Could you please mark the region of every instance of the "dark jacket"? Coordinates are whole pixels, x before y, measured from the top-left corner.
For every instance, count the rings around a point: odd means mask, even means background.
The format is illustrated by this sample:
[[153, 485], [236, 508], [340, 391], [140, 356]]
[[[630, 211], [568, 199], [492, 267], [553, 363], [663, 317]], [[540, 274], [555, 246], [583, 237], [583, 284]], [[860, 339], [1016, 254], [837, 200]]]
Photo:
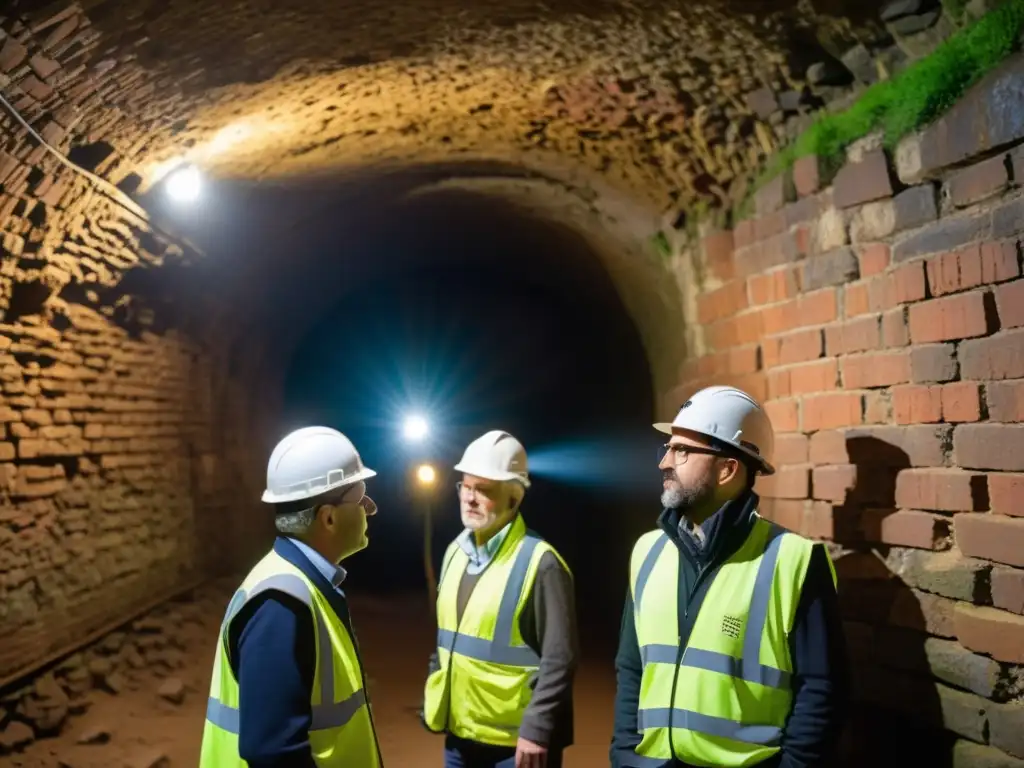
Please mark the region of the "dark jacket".
[[[798, 606], [790, 646], [794, 668], [793, 681], [795, 693], [792, 710], [784, 728], [780, 754], [760, 764], [766, 768], [808, 768], [830, 765], [845, 715], [848, 686], [846, 652], [837, 597], [824, 548], [819, 544], [814, 550]], [[657, 522], [680, 552], [678, 616], [691, 618], [680, 620], [681, 643], [686, 645], [701, 603], [719, 565], [741, 546], [752, 529], [759, 497], [752, 492], [722, 507], [702, 527], [707, 538], [702, 549], [678, 531], [679, 512], [665, 509]], [[634, 620], [632, 597], [627, 588], [616, 661], [617, 686], [614, 727], [610, 756], [612, 768], [628, 768], [634, 747], [642, 741], [637, 729], [637, 715], [642, 668]], [[688, 604], [689, 593], [702, 566], [709, 568]]]
[[[554, 554], [546, 553], [540, 559], [533, 587], [520, 614], [519, 627], [523, 641], [541, 657], [539, 670], [531, 682], [533, 691], [519, 728], [521, 737], [556, 750], [564, 749], [574, 742], [572, 688], [579, 653], [573, 582], [572, 577]], [[457, 621], [461, 617], [474, 587], [481, 574], [464, 573], [459, 585], [457, 601]], [[428, 662], [428, 675], [439, 669], [436, 649]]]
[[[251, 768], [315, 768], [308, 733], [311, 723], [311, 695], [315, 666], [315, 639], [313, 621], [309, 608], [300, 602], [280, 592], [268, 590], [248, 602], [233, 622], [228, 641], [231, 667], [239, 684], [239, 754]], [[280, 536], [274, 543], [274, 551], [305, 574], [325, 597], [356, 643], [345, 595], [324, 577], [292, 542]]]

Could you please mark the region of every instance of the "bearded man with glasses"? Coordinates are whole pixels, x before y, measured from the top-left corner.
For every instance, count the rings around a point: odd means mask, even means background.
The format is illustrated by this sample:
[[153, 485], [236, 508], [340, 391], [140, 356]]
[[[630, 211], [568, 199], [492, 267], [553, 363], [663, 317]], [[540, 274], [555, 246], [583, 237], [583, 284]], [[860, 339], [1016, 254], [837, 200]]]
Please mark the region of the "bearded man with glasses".
[[641, 536], [633, 550], [616, 663], [617, 685], [614, 732], [609, 760], [614, 768], [678, 768], [685, 766], [800, 768], [832, 765], [845, 710], [846, 664], [834, 569], [825, 546], [779, 527], [758, 514], [758, 495], [753, 491], [756, 474], [773, 475], [773, 428], [765, 411], [748, 394], [731, 387], [714, 386], [699, 391], [681, 407], [673, 423], [653, 425], [669, 436], [659, 463], [663, 481], [658, 529]]
[[529, 482], [526, 449], [508, 432], [494, 430], [472, 442], [455, 468], [464, 478], [457, 486], [464, 532], [449, 545], [442, 561], [437, 600], [438, 643], [429, 665], [421, 720], [430, 731], [445, 734], [444, 768], [561, 768], [563, 751], [573, 742], [572, 685], [579, 651], [572, 578], [567, 565], [554, 548], [526, 526], [520, 510]]

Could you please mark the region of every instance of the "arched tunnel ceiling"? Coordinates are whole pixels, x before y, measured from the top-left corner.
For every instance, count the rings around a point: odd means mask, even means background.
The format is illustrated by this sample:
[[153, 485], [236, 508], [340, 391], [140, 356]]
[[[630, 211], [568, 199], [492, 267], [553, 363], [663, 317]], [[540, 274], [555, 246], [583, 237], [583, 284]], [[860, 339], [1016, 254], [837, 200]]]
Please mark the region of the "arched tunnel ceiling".
[[876, 4], [818, 0], [705, 0], [701, 2], [594, 0], [516, 0], [502, 3], [458, 0], [379, 0], [201, 3], [196, 0], [85, 0], [83, 7], [103, 37], [92, 63], [131, 59], [147, 71], [131, 92], [109, 96], [135, 129], [121, 141], [148, 181], [157, 176], [164, 162], [186, 155], [214, 173], [252, 178], [300, 173], [315, 169], [390, 161], [436, 161], [459, 156], [503, 160], [582, 180], [599, 173], [663, 210], [705, 196], [724, 196], [731, 182], [784, 140], [786, 130], [778, 120], [759, 119], [745, 96], [767, 85], [796, 95], [801, 113], [816, 104], [814, 95], [802, 92], [807, 65], [839, 55], [859, 40], [879, 40]]

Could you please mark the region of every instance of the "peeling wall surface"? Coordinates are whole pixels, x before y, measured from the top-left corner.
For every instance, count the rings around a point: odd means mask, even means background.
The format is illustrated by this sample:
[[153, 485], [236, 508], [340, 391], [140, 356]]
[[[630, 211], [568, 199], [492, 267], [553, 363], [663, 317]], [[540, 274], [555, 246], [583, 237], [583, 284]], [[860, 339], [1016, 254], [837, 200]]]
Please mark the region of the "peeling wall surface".
[[[750, 2], [513, 2], [293, 3], [83, 0], [76, 4], [14, 1], [0, 10], [0, 92], [14, 109], [0, 114], [0, 689], [90, 636], [97, 639], [170, 596], [249, 561], [265, 540], [244, 521], [260, 491], [281, 388], [280, 365], [303, 328], [280, 329], [264, 310], [282, 270], [269, 256], [238, 265], [252, 279], [245, 293], [201, 278], [205, 254], [138, 208], [172, 164], [187, 160], [219, 180], [284, 183], [313, 173], [355, 179], [401, 179], [402, 194], [447, 186], [500, 199], [571, 229], [590, 243], [643, 337], [664, 418], [699, 385], [732, 382], [765, 401], [777, 433], [777, 475], [760, 483], [765, 515], [802, 534], [831, 542], [854, 662], [858, 715], [846, 743], [854, 756], [886, 728], [868, 714], [879, 703], [944, 732], [959, 765], [1024, 766], [1024, 328], [1021, 241], [1024, 236], [1024, 63], [1015, 58], [980, 84], [941, 120], [888, 153], [873, 136], [850, 148], [848, 162], [825, 187], [813, 156], [757, 192], [756, 214], [727, 231], [695, 223], [693, 211], [736, 203], [759, 165], [807, 126], [817, 110], [839, 107], [928, 52], [986, 4], [974, 1], [956, 20], [937, 3]], [[31, 681], [3, 699], [0, 717], [52, 731]], [[313, 263], [288, 265], [308, 307], [326, 303]], [[925, 730], [904, 740], [921, 760], [933, 741]], [[58, 669], [43, 686], [78, 690]], [[668, 233], [666, 250], [651, 244], [659, 229]]]

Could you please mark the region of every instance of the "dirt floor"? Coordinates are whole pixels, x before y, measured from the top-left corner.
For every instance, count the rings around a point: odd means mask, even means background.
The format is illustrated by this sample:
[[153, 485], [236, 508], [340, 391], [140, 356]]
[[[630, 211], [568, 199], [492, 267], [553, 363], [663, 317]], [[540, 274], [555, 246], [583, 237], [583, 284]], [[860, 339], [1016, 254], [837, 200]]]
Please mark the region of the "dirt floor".
[[[116, 694], [98, 690], [89, 693], [85, 713], [68, 721], [59, 736], [37, 740], [20, 753], [0, 757], [0, 765], [27, 768], [175, 768], [197, 765], [213, 649], [223, 606], [218, 599], [207, 603], [177, 630], [176, 639], [183, 650], [181, 667], [159, 676], [143, 668], [125, 677], [123, 688]], [[429, 768], [442, 765], [442, 737], [427, 733], [416, 718], [428, 656], [433, 642], [433, 627], [425, 594], [384, 601], [353, 596], [351, 600], [356, 628], [370, 679], [369, 686], [385, 764], [391, 768]], [[611, 732], [614, 672], [606, 653], [600, 661], [584, 658], [575, 691], [575, 746], [566, 753], [566, 768], [592, 768], [607, 764], [608, 741]]]

